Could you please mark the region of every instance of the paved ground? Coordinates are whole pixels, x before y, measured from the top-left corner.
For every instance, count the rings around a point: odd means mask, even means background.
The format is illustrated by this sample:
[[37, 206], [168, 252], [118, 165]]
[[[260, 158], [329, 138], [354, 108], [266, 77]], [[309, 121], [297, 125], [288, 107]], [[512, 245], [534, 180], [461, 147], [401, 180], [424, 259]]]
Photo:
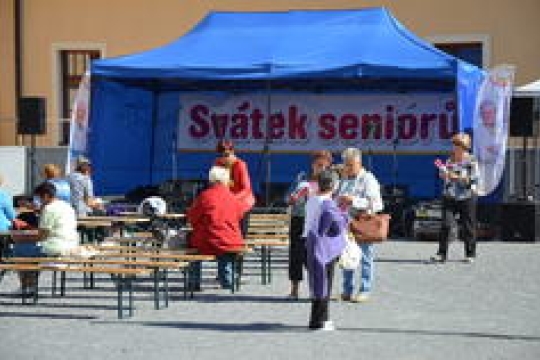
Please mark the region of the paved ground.
[[[135, 318], [128, 320], [116, 320], [115, 291], [104, 278], [96, 290], [83, 290], [79, 279], [71, 279], [67, 298], [51, 298], [44, 289], [44, 295], [37, 306], [21, 306], [18, 300], [6, 295], [16, 287], [15, 275], [8, 275], [0, 285], [0, 359], [161, 359], [423, 359], [540, 359], [540, 244], [480, 243], [479, 258], [474, 265], [462, 263], [462, 244], [452, 244], [449, 263], [442, 265], [425, 264], [425, 260], [434, 252], [436, 244], [392, 241], [378, 247], [376, 288], [371, 302], [365, 304], [331, 303], [331, 315], [338, 328], [335, 332], [313, 333], [306, 330], [309, 307], [308, 301], [288, 302], [282, 299], [288, 288], [284, 259], [279, 264], [272, 285], [263, 287], [253, 268], [248, 270], [247, 282], [239, 295], [234, 296], [208, 283], [204, 292], [191, 301], [175, 300], [168, 309], [155, 311], [149, 292], [138, 292]], [[47, 288], [49, 275], [42, 275], [42, 285]]]

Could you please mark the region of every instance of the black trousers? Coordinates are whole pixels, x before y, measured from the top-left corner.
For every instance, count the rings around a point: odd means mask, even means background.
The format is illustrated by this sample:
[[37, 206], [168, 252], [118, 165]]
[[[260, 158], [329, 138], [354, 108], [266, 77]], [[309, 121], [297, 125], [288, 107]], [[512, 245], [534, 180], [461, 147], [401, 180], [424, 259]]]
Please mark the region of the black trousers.
[[317, 329], [323, 327], [323, 323], [329, 320], [329, 299], [332, 292], [332, 287], [334, 271], [336, 260], [334, 260], [326, 265], [327, 285], [327, 297], [323, 299], [312, 299], [311, 313], [310, 317], [309, 326], [310, 329]]
[[303, 281], [303, 271], [306, 261], [306, 255], [305, 240], [302, 236], [304, 225], [304, 217], [294, 216], [291, 219], [289, 236], [290, 240], [289, 253], [289, 279], [292, 281]]
[[[449, 242], [459, 236], [463, 236], [465, 256], [470, 257], [476, 257], [476, 237], [475, 233], [476, 223], [476, 209], [477, 199], [475, 197], [464, 200], [456, 200], [448, 198], [443, 198], [443, 220], [442, 229], [439, 240], [439, 247], [438, 254], [446, 258], [448, 250]], [[456, 215], [459, 215], [459, 219], [456, 219]]]

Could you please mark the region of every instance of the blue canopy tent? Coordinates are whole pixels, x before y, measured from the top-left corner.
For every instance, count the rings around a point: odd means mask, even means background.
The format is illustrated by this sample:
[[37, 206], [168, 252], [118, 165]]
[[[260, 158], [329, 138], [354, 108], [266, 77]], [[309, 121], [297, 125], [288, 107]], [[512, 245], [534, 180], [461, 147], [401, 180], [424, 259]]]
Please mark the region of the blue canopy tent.
[[[458, 100], [461, 128], [470, 128], [478, 80], [483, 76], [481, 70], [436, 49], [406, 29], [384, 7], [358, 10], [297, 11], [262, 13], [214, 12], [208, 15], [188, 33], [168, 45], [132, 55], [94, 61], [92, 65], [89, 153], [94, 165], [96, 186], [103, 194], [119, 194], [139, 185], [159, 183], [170, 178], [178, 162], [178, 171], [184, 178], [205, 177], [212, 157], [208, 154], [177, 155], [175, 138], [178, 124], [179, 94], [186, 91], [267, 92], [270, 100], [273, 91], [346, 91], [399, 93], [414, 91], [454, 92]], [[243, 155], [248, 161], [256, 184], [263, 180], [259, 155]], [[283, 182], [292, 178], [290, 172], [305, 166], [307, 162], [294, 167], [288, 159], [287, 171], [281, 172], [279, 166], [274, 167], [273, 178]]]

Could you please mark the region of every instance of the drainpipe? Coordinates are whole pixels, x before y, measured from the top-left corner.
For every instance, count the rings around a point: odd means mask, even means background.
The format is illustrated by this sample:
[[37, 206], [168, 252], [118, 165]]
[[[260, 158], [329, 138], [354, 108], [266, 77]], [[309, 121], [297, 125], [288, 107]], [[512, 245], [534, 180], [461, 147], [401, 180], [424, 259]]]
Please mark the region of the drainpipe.
[[[21, 68], [22, 70], [22, 0], [14, 0], [14, 56], [15, 64], [14, 63], [15, 70], [15, 115], [18, 120], [19, 108], [19, 100], [22, 96], [22, 81], [23, 81]], [[16, 130], [15, 141], [16, 145], [19, 145], [20, 138]], [[16, 126], [17, 129], [17, 123]]]

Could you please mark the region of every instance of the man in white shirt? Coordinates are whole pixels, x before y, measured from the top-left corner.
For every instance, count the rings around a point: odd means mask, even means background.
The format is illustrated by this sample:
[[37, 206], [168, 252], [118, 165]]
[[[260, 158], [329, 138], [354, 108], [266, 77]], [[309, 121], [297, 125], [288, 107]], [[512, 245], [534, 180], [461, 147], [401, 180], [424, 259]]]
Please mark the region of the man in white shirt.
[[[21, 257], [59, 256], [68, 254], [78, 246], [79, 240], [77, 230], [77, 223], [75, 212], [71, 206], [66, 202], [56, 198], [56, 189], [54, 185], [49, 182], [44, 182], [35, 189], [34, 194], [39, 197], [42, 207], [37, 235], [30, 241], [19, 242], [15, 239], [15, 244], [13, 248], [13, 256]], [[24, 289], [23, 294], [30, 295], [37, 283], [37, 274], [32, 272], [20, 272], [21, 287]]]
[[78, 246], [79, 240], [77, 230], [77, 222], [75, 212], [69, 204], [56, 198], [55, 193], [54, 184], [52, 188], [49, 183], [44, 183], [37, 188], [35, 192], [41, 199], [43, 206], [40, 217], [39, 228], [44, 234], [44, 239], [41, 243], [44, 253], [48, 255], [66, 255], [74, 248]]
[[[343, 175], [336, 193], [336, 200], [341, 209], [349, 212], [350, 217], [355, 217], [359, 211], [364, 211], [376, 213], [382, 211], [383, 207], [383, 203], [380, 191], [380, 184], [372, 173], [366, 170], [362, 165], [362, 154], [360, 150], [356, 148], [348, 148], [342, 152], [342, 157], [344, 164]], [[361, 243], [360, 246], [362, 250], [361, 273], [361, 282], [358, 295], [354, 295], [354, 290], [355, 286], [354, 281], [355, 270], [343, 270], [343, 290], [342, 297], [343, 301], [362, 302], [368, 300], [371, 291], [374, 273], [374, 267], [373, 263], [374, 253], [374, 247], [372, 243]]]
[[77, 159], [77, 166], [74, 172], [70, 173], [67, 178], [71, 189], [71, 204], [76, 212], [77, 216], [87, 216], [95, 210], [98, 210], [102, 208], [102, 204], [94, 197], [93, 182], [91, 178], [91, 164], [90, 160], [82, 156]]

